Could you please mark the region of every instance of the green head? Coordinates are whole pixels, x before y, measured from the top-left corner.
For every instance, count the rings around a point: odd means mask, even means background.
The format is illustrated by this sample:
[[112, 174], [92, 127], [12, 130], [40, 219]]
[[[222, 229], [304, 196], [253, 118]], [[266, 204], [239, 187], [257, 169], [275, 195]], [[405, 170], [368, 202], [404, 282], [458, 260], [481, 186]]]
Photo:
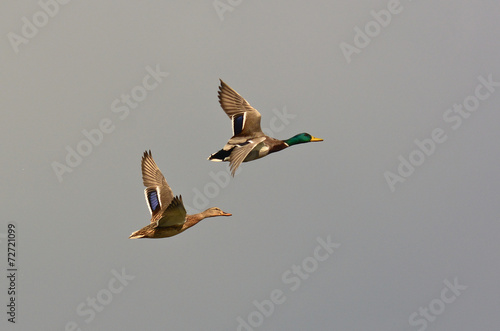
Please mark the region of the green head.
[[307, 133], [300, 133], [284, 141], [286, 144], [290, 146], [303, 143], [312, 142], [316, 142], [323, 141], [323, 139], [314, 137], [311, 135]]

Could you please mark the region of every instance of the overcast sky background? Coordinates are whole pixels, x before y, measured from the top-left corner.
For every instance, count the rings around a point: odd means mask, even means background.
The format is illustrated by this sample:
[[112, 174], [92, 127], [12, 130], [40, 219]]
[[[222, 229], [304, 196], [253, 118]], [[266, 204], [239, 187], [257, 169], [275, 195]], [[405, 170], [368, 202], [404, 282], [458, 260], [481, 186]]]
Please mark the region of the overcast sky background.
[[[211, 1], [166, 3], [155, 1], [72, 1], [44, 16], [37, 1], [5, 2], [0, 10], [2, 39], [0, 87], [2, 212], [0, 234], [6, 235], [8, 223], [17, 223], [17, 325], [6, 322], [7, 278], [0, 276], [1, 328], [24, 330], [137, 330], [236, 330], [242, 319], [258, 330], [496, 330], [500, 324], [499, 205], [500, 87], [478, 87], [480, 76], [500, 83], [500, 4], [495, 1], [402, 1], [386, 26], [372, 32], [371, 42], [346, 58], [340, 46], [343, 42], [353, 46], [357, 28], [378, 28], [370, 11], [386, 9], [394, 1], [232, 1], [231, 10], [218, 14]], [[206, 157], [221, 148], [231, 136], [231, 124], [216, 100], [220, 77], [262, 113], [262, 127], [273, 128], [273, 135], [283, 140], [303, 131], [322, 138], [325, 142], [301, 145], [241, 166], [241, 172], [227, 184], [228, 163], [207, 162]], [[182, 194], [189, 213], [215, 205], [234, 216], [208, 219], [178, 236], [157, 240], [128, 240], [130, 233], [148, 224], [150, 217], [143, 195], [140, 161], [145, 149], [149, 149], [175, 194]], [[436, 128], [446, 139], [402, 182], [395, 183], [393, 193], [384, 175], [388, 171], [398, 176], [399, 155], [406, 159], [418, 148], [414, 141], [428, 139]], [[66, 164], [67, 149], [88, 148], [83, 131], [97, 129], [103, 122], [109, 131], [81, 162], [58, 179], [52, 163]], [[149, 68], [169, 73], [132, 109], [114, 112], [112, 104], [124, 94], [139, 93]], [[473, 112], [458, 124], [442, 117], [456, 104], [473, 100], [477, 88], [483, 97]], [[253, 302], [269, 300], [273, 293], [283, 293], [270, 316], [261, 315]], [[32, 23], [34, 14], [41, 27], [21, 44], [12, 43], [13, 33], [22, 38], [26, 19]], [[341, 244], [324, 260], [319, 262], [319, 240]], [[310, 272], [299, 281], [291, 266], [305, 263]], [[7, 259], [7, 242], [0, 236], [2, 267]], [[460, 283], [459, 296], [446, 289], [446, 281]], [[100, 311], [89, 312], [88, 298], [97, 298]], [[434, 311], [431, 323], [419, 314], [420, 308]], [[113, 281], [116, 273], [129, 275], [123, 283]]]

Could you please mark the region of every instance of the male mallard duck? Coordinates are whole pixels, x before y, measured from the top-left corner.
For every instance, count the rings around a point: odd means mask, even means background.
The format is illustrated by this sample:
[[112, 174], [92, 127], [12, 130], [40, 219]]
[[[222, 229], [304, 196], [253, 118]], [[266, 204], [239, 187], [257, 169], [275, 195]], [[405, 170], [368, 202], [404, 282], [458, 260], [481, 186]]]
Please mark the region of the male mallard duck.
[[162, 238], [176, 235], [195, 225], [205, 218], [219, 216], [231, 216], [232, 214], [224, 212], [215, 206], [200, 213], [187, 216], [181, 195], [174, 197], [172, 191], [152, 157], [151, 152], [145, 151], [142, 159], [142, 173], [143, 183], [146, 188], [145, 193], [146, 201], [151, 214], [151, 220], [150, 224], [135, 232], [130, 235], [129, 239], [144, 238]]
[[317, 138], [307, 133], [298, 134], [286, 140], [279, 140], [265, 135], [261, 129], [261, 114], [255, 109], [242, 97], [234, 90], [221, 80], [221, 83], [218, 94], [220, 104], [222, 108], [232, 121], [233, 131], [233, 135], [226, 145], [222, 149], [208, 157], [208, 160], [215, 161], [229, 161], [231, 172], [233, 176], [241, 163], [254, 160], [284, 149], [290, 146], [302, 143], [323, 141], [323, 139]]

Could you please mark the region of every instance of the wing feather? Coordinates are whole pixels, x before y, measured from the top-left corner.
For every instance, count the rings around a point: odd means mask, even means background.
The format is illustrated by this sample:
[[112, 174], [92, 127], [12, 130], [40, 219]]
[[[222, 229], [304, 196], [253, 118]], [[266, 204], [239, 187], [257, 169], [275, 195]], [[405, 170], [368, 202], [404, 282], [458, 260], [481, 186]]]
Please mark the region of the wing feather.
[[182, 197], [180, 194], [179, 196], [174, 198], [170, 204], [163, 212], [161, 218], [158, 219], [156, 227], [166, 227], [180, 225], [184, 224], [186, 217], [186, 212], [185, 208], [183, 204]]
[[153, 188], [158, 187], [159, 192], [160, 204], [163, 206], [168, 206], [172, 201], [174, 196], [172, 191], [160, 170], [152, 157], [151, 151], [145, 151], [141, 163], [143, 183], [146, 188]]
[[239, 136], [255, 137], [264, 136], [260, 125], [261, 119], [261, 114], [246, 101], [243, 97], [221, 80], [218, 95], [219, 101], [222, 108], [228, 116], [233, 122], [233, 131], [234, 129], [234, 116], [239, 119], [239, 114], [245, 113], [244, 120], [240, 128], [238, 128], [239, 133], [233, 133]]
[[253, 139], [249, 140], [243, 144], [237, 145], [233, 150], [229, 158], [231, 174], [232, 174], [233, 178], [237, 169], [251, 151], [260, 143], [264, 141], [267, 137], [260, 137]]
[[144, 190], [145, 196], [146, 201], [151, 215], [152, 215], [151, 222], [154, 222], [155, 216], [160, 212], [162, 207], [161, 200], [161, 196], [160, 192], [159, 187], [155, 186], [156, 187], [148, 187]]

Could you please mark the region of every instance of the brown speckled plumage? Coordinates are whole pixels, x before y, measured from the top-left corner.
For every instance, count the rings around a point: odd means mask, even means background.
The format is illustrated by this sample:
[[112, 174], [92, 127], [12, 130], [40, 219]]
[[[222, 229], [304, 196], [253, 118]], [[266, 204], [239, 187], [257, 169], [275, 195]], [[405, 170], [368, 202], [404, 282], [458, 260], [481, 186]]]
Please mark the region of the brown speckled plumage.
[[200, 213], [191, 215], [187, 215], [182, 201], [182, 196], [174, 197], [172, 192], [161, 172], [152, 158], [151, 151], [146, 151], [142, 159], [142, 166], [143, 182], [146, 187], [145, 192], [146, 199], [151, 215], [151, 223], [130, 235], [129, 239], [148, 238], [161, 238], [174, 236], [197, 224], [202, 220], [209, 217], [224, 216], [231, 216], [231, 214], [227, 213], [216, 207], [210, 208]]

